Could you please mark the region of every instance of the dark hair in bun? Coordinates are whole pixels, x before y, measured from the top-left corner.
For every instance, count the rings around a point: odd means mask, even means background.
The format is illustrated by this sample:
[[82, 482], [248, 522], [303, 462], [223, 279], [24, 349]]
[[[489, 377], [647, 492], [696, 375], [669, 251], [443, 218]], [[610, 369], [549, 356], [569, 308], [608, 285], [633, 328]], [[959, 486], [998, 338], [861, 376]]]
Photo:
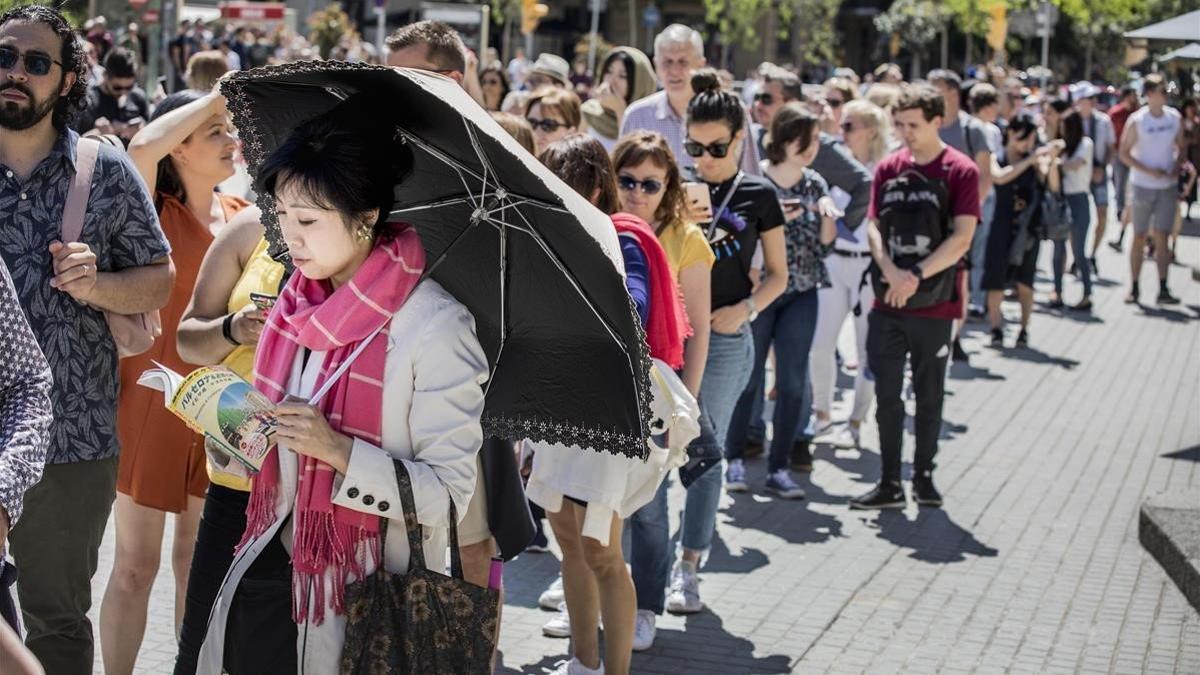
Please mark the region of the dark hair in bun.
[[745, 121], [745, 111], [739, 98], [732, 92], [723, 90], [716, 70], [711, 68], [702, 68], [694, 72], [691, 82], [694, 95], [687, 107], [687, 124], [718, 122], [726, 124], [732, 134], [736, 134], [743, 126]]
[[377, 113], [385, 107], [379, 102], [372, 103], [368, 95], [358, 94], [346, 100], [327, 113], [301, 124], [265, 161], [259, 171], [259, 192], [276, 196], [284, 183], [290, 184], [311, 200], [314, 206], [340, 212], [348, 227], [353, 230], [364, 214], [376, 209], [380, 212], [374, 223], [375, 235], [380, 234], [394, 204], [394, 188], [412, 170], [413, 158], [411, 149], [396, 137], [395, 128]]

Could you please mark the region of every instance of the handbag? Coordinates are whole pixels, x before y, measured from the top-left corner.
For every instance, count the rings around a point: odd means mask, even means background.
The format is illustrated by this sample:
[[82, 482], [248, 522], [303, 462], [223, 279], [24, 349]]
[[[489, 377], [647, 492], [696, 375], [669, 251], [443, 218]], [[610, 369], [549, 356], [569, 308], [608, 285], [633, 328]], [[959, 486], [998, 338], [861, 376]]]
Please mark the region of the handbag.
[[1066, 241], [1070, 234], [1073, 217], [1065, 196], [1060, 192], [1055, 192], [1047, 190], [1042, 197], [1041, 210], [1041, 226], [1044, 239], [1056, 242]]
[[347, 586], [345, 591], [346, 625], [341, 666], [342, 675], [361, 675], [391, 673], [420, 673], [424, 675], [452, 675], [491, 672], [499, 625], [499, 590], [474, 585], [464, 580], [457, 538], [457, 514], [452, 499], [450, 506], [451, 576], [445, 576], [426, 567], [421, 527], [417, 519], [411, 479], [402, 461], [393, 461], [410, 549], [410, 564], [407, 574], [392, 574], [385, 569], [383, 562], [388, 527], [385, 519], [380, 528], [380, 561], [375, 571], [365, 579]]
[[[68, 189], [63, 213], [62, 238], [64, 242], [80, 241], [90, 189], [100, 145], [98, 141], [88, 138], [79, 138], [77, 145], [76, 172]], [[163, 331], [159, 311], [132, 314], [128, 315], [103, 311], [120, 358], [137, 355], [148, 351]]]
[[1030, 248], [1036, 244], [1036, 240], [1032, 235], [1030, 227], [1033, 217], [1039, 210], [1041, 205], [1041, 188], [1035, 188], [1033, 202], [1022, 212], [1017, 221], [1015, 230], [1008, 254], [1008, 265], [1013, 266], [1020, 266], [1023, 262], [1026, 254]]

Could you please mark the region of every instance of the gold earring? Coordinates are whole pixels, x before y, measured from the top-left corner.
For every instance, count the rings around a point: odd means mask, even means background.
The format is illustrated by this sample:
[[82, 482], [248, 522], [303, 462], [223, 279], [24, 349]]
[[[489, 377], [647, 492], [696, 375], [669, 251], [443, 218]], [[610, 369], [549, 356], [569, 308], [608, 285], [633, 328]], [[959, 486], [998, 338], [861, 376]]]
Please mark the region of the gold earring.
[[370, 241], [373, 237], [373, 226], [369, 223], [364, 223], [356, 229], [355, 235], [358, 240], [362, 242]]

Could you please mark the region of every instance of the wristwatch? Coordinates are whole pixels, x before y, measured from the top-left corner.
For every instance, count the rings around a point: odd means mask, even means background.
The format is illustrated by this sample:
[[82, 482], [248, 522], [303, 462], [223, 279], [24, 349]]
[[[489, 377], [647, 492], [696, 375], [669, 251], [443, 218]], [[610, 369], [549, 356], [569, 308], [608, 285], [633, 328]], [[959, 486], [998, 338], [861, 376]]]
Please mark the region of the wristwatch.
[[913, 274], [917, 276], [918, 280], [923, 280], [923, 269], [917, 264], [913, 264], [909, 269]]
[[748, 319], [751, 323], [760, 315], [752, 296], [748, 296], [744, 301], [747, 305], [749, 309]]

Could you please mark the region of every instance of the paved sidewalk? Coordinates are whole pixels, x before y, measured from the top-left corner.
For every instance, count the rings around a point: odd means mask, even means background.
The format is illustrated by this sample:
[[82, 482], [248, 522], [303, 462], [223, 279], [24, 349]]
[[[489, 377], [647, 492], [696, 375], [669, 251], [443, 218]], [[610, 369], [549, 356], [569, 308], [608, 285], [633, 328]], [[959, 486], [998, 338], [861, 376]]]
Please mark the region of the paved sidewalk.
[[[748, 461], [752, 493], [722, 500], [716, 545], [702, 576], [701, 592], [709, 610], [687, 618], [664, 616], [654, 648], [633, 658], [638, 673], [933, 672], [1111, 672], [1200, 673], [1200, 618], [1156, 564], [1137, 544], [1137, 508], [1147, 494], [1200, 483], [1200, 289], [1185, 266], [1171, 267], [1173, 291], [1185, 301], [1174, 309], [1123, 305], [1128, 266], [1124, 258], [1103, 247], [1092, 316], [1038, 309], [1031, 324], [1032, 348], [992, 350], [982, 323], [970, 325], [965, 339], [972, 365], [951, 368], [937, 480], [947, 507], [875, 514], [848, 511], [847, 498], [865, 491], [878, 475], [877, 437], [868, 426], [862, 453], [819, 448], [806, 502], [787, 502], [762, 495], [764, 460]], [[568, 641], [541, 637], [540, 625], [552, 615], [537, 608], [536, 599], [558, 571], [554, 556], [526, 554], [507, 567], [500, 673], [544, 673], [565, 657]], [[150, 620], [138, 672], [168, 673], [174, 652], [169, 564], [155, 586]], [[112, 530], [110, 526], [95, 587], [97, 603], [111, 563]], [[1049, 292], [1049, 247], [1042, 251], [1039, 301]], [[1188, 237], [1180, 257], [1200, 263], [1196, 238]], [[676, 481], [670, 493], [675, 525], [682, 494]], [[1156, 288], [1153, 265], [1146, 265], [1142, 286]], [[1078, 283], [1068, 280], [1067, 301], [1078, 299]]]

